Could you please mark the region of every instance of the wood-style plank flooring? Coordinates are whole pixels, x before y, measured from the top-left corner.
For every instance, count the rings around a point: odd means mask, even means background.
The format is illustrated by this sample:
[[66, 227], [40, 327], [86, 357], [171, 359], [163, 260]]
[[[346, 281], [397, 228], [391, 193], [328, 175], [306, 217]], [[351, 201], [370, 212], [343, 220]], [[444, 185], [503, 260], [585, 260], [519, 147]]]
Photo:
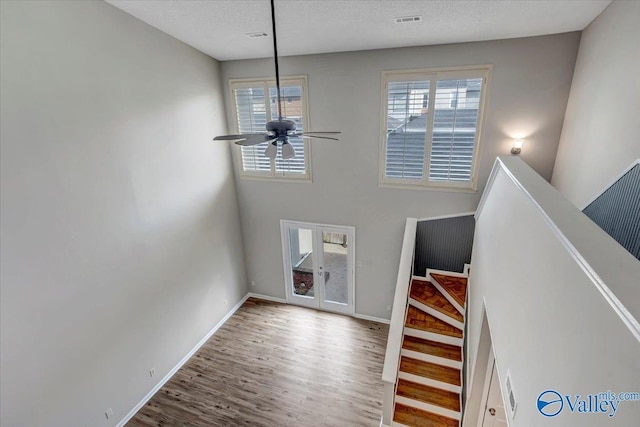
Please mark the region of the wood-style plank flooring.
[[249, 299], [137, 414], [127, 425], [131, 427], [154, 426], [379, 426], [382, 409], [383, 387], [381, 376], [388, 329], [388, 325], [287, 305]]

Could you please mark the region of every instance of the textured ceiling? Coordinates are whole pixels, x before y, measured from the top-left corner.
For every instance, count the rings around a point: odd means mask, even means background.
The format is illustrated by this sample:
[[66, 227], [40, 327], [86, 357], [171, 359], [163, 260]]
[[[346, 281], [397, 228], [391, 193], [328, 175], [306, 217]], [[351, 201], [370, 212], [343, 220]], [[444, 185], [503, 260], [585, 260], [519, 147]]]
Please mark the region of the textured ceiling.
[[[463, 42], [532, 36], [583, 30], [612, 0], [476, 0], [472, 1], [392, 0], [276, 0], [276, 16], [279, 54], [283, 56]], [[272, 37], [250, 38], [246, 33], [265, 32], [271, 35], [271, 28], [269, 0], [105, 0], [111, 4], [174, 37], [219, 60], [247, 59], [272, 56]], [[393, 17], [421, 15], [423, 21], [404, 24], [395, 24]]]

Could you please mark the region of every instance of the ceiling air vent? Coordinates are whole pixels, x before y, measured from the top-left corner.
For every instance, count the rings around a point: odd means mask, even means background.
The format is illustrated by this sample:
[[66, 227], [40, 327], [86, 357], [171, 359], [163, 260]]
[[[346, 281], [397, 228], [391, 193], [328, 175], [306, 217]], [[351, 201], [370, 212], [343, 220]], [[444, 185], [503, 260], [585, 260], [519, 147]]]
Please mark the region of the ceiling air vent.
[[408, 16], [404, 17], [398, 17], [394, 18], [396, 24], [418, 22], [422, 21], [422, 17], [420, 16]]
[[252, 33], [248, 33], [245, 35], [251, 38], [255, 38], [266, 37], [269, 35], [267, 33], [263, 32], [256, 32]]

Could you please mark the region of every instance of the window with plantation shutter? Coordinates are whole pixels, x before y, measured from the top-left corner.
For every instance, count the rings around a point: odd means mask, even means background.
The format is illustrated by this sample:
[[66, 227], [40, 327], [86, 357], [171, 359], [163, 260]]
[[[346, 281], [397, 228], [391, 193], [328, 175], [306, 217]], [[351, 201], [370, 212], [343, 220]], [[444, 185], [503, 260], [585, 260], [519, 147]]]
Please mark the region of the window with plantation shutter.
[[[230, 80], [234, 117], [237, 133], [260, 133], [265, 132], [266, 122], [278, 119], [277, 94], [275, 80]], [[294, 158], [283, 160], [279, 146], [277, 157], [272, 161], [263, 154], [268, 144], [264, 143], [253, 146], [239, 146], [241, 173], [242, 177], [273, 179], [310, 180], [309, 159], [309, 146], [306, 139], [289, 137], [288, 141], [294, 148], [296, 154]], [[307, 79], [303, 76], [292, 78], [281, 78], [281, 102], [283, 118], [296, 122], [296, 131], [305, 131], [308, 125], [307, 102], [306, 96], [307, 90]]]
[[383, 133], [380, 181], [381, 185], [402, 186], [419, 188], [438, 187], [442, 188], [476, 190], [475, 162], [478, 152], [482, 110], [490, 67], [483, 67], [446, 70], [416, 70], [384, 73]]

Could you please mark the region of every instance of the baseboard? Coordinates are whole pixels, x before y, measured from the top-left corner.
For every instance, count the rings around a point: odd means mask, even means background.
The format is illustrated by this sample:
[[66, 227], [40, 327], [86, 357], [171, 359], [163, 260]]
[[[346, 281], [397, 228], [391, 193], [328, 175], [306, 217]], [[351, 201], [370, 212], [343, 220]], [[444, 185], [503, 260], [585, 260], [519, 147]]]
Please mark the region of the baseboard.
[[152, 398], [154, 394], [158, 392], [165, 383], [169, 381], [174, 374], [197, 352], [220, 327], [238, 310], [251, 295], [252, 294], [247, 294], [193, 347], [159, 382], [154, 386], [150, 392], [145, 395], [141, 401], [115, 426], [118, 427], [122, 427]]
[[353, 317], [360, 319], [386, 324], [390, 324], [390, 320], [388, 319], [379, 318], [377, 317], [355, 313], [354, 312]]
[[251, 292], [250, 292], [246, 295], [245, 299], [250, 298], [254, 298], [263, 300], [268, 301], [286, 304], [287, 303], [286, 299], [259, 294]]

